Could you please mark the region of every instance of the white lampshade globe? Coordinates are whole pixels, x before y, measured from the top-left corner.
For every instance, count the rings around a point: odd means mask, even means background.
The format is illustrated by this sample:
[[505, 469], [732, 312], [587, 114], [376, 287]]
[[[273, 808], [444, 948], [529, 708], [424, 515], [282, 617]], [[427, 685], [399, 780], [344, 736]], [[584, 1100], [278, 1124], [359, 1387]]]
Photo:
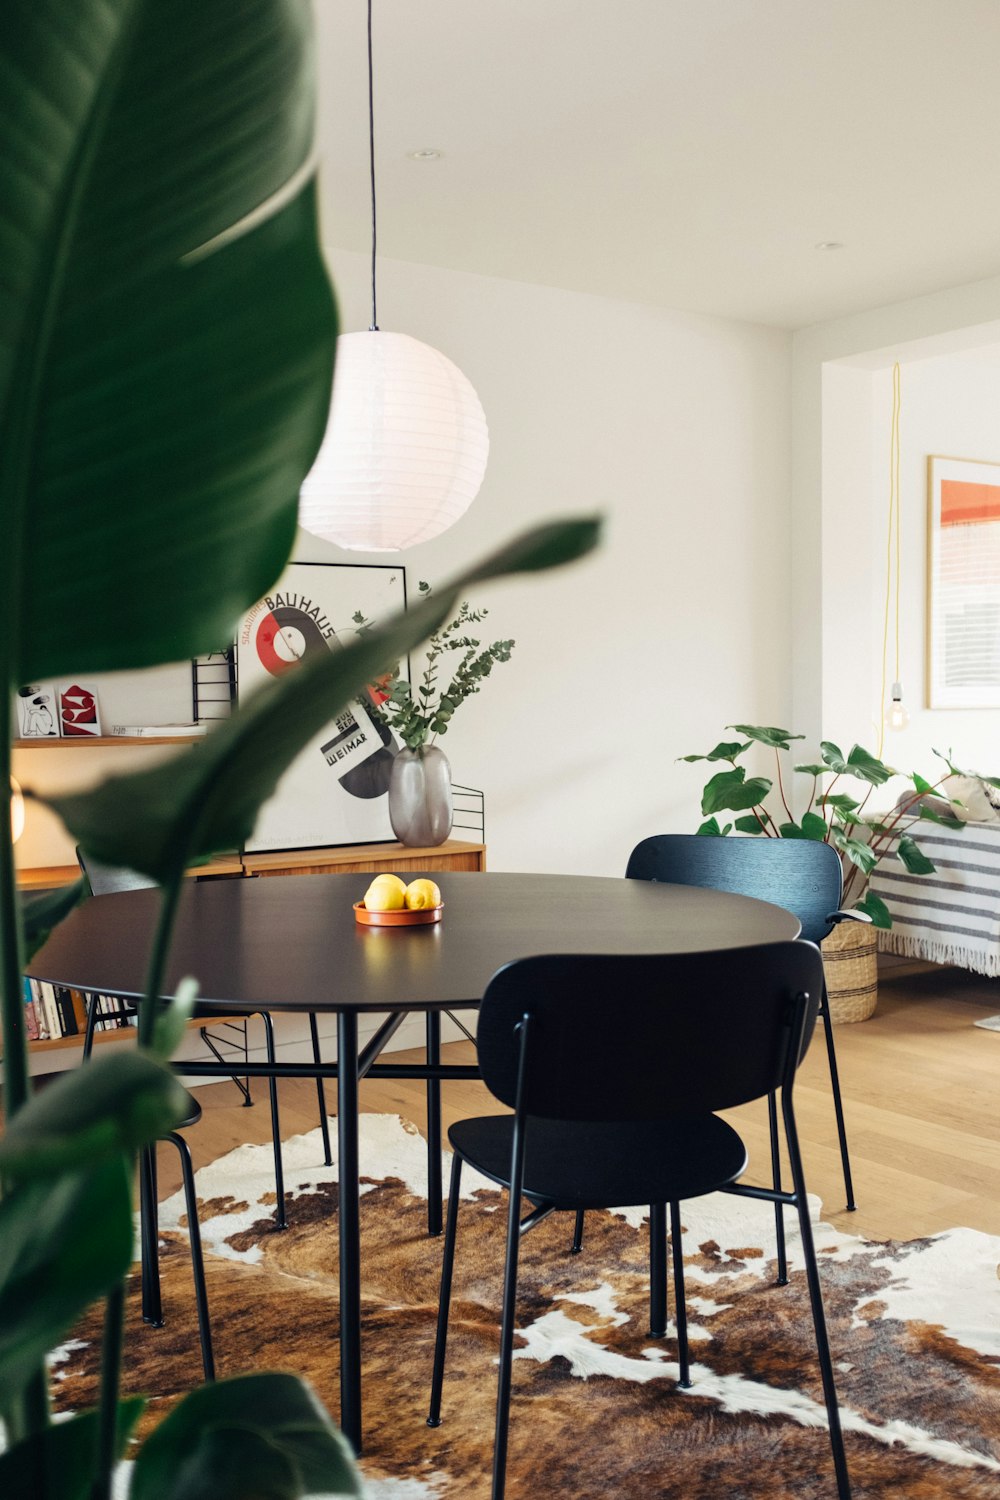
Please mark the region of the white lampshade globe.
[[330, 420], [317, 460], [301, 488], [299, 518], [303, 529], [350, 550], [399, 551], [438, 536], [462, 516], [479, 492], [490, 448], [484, 411], [470, 382], [444, 354], [407, 335], [376, 330], [343, 335], [338, 339]]

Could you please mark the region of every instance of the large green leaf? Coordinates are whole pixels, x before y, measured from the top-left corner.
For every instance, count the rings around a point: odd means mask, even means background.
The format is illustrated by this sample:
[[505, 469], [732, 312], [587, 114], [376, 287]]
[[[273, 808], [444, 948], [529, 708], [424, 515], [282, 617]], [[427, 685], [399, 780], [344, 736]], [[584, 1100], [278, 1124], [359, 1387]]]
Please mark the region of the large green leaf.
[[908, 872], [912, 874], [926, 874], [933, 873], [936, 867], [933, 863], [922, 851], [911, 836], [904, 835], [899, 840], [897, 851], [900, 860]]
[[313, 65], [309, 0], [240, 0], [74, 0], [74, 4], [8, 5], [0, 33], [0, 136], [5, 144], [0, 180], [0, 432], [0, 479], [7, 571], [0, 584], [10, 680], [182, 659], [226, 639], [235, 619], [277, 576], [293, 542], [298, 488], [315, 455], [326, 422], [336, 327], [332, 297], [318, 245], [312, 168]]
[[878, 856], [867, 843], [849, 836], [837, 827], [833, 827], [831, 838], [836, 847], [866, 875], [870, 875], [878, 861]]
[[828, 768], [838, 774], [847, 774], [875, 786], [883, 784], [898, 773], [859, 745], [855, 744], [845, 759], [841, 750], [834, 742], [823, 741], [820, 747], [824, 762]]
[[822, 795], [817, 800], [820, 805], [828, 806], [841, 813], [847, 815], [858, 809], [859, 805], [858, 801], [847, 794]]
[[293, 1375], [255, 1374], [222, 1381], [196, 1389], [161, 1422], [142, 1447], [134, 1471], [128, 1500], [294, 1500], [311, 1495], [361, 1496], [363, 1487], [348, 1446], [309, 1387]]
[[716, 817], [705, 820], [696, 831], [696, 836], [720, 837], [725, 836], [730, 830], [733, 825], [727, 824], [721, 827]]
[[44, 799], [59, 813], [77, 842], [100, 861], [131, 867], [166, 883], [192, 861], [243, 842], [251, 831], [259, 808], [273, 790], [283, 770], [306, 743], [369, 682], [387, 670], [446, 619], [462, 592], [472, 584], [512, 573], [535, 571], [580, 557], [596, 544], [600, 522], [583, 519], [544, 525], [518, 539], [385, 624], [362, 635], [338, 652], [307, 657], [297, 669], [262, 687], [236, 714], [200, 742], [168, 761], [136, 775], [114, 777], [90, 792], [52, 795]]
[[130, 1185], [124, 1157], [118, 1156], [50, 1180], [28, 1182], [14, 1188], [0, 1203], [0, 1360], [5, 1405], [31, 1379], [45, 1353], [54, 1347], [84, 1309], [125, 1275], [132, 1259], [132, 1215]]
[[702, 815], [706, 817], [723, 810], [739, 811], [761, 804], [771, 789], [772, 783], [764, 778], [756, 777], [747, 779], [744, 768], [738, 767], [732, 770], [718, 773], [710, 779], [703, 791], [701, 809]]
[[[0, 1494], [7, 1500], [91, 1500], [98, 1436], [98, 1414], [96, 1410], [77, 1414], [27, 1438], [0, 1456]], [[118, 1450], [120, 1455], [145, 1404], [142, 1397], [130, 1397], [118, 1403]]]
[[749, 747], [749, 742], [732, 741], [732, 742], [719, 742], [711, 751], [704, 755], [688, 755], [678, 758], [683, 762], [691, 763], [701, 761], [714, 761], [723, 760], [733, 762]]
[[8, 1180], [48, 1177], [145, 1146], [176, 1126], [191, 1110], [186, 1090], [169, 1068], [145, 1052], [129, 1051], [95, 1059], [82, 1068], [65, 1073], [29, 1101], [9, 1123], [0, 1144], [0, 1171]]
[[801, 823], [789, 822], [780, 825], [779, 833], [782, 838], [786, 838], [821, 842], [825, 840], [827, 833], [827, 824], [821, 816], [812, 812], [806, 812], [802, 818]]
[[753, 836], [765, 835], [765, 828], [757, 816], [748, 815], [736, 818], [734, 826], [738, 832]]
[[885, 930], [892, 929], [892, 918], [889, 909], [884, 901], [878, 896], [868, 891], [863, 898], [856, 903], [855, 909], [864, 912], [871, 917], [873, 926]]
[[756, 726], [741, 724], [735, 724], [726, 726], [749, 739], [773, 748], [784, 749], [789, 749], [792, 741], [801, 740], [804, 736], [795, 734], [782, 728], [771, 726]]
[[943, 803], [939, 806], [931, 806], [925, 803], [921, 803], [917, 812], [917, 817], [921, 820], [928, 821], [942, 825], [954, 830], [963, 829], [967, 822], [949, 809]]

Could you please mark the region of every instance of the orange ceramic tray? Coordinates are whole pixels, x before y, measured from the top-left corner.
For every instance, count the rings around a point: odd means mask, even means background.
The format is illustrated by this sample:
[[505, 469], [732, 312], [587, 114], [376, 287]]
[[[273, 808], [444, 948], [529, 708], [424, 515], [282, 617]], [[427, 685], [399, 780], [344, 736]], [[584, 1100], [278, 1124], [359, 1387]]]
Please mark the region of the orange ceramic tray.
[[363, 902], [354, 902], [353, 907], [356, 920], [359, 924], [372, 926], [403, 927], [432, 924], [440, 921], [443, 913], [443, 905], [420, 909], [401, 909], [382, 911], [372, 911], [367, 909]]

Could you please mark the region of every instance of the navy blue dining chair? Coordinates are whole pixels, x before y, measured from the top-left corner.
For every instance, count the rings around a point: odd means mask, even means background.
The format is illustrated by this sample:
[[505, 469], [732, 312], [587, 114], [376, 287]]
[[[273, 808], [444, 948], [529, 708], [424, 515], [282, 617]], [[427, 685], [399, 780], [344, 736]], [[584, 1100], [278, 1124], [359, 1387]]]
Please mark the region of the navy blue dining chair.
[[[665, 834], [646, 838], [633, 849], [626, 866], [626, 877], [700, 887], [751, 896], [789, 910], [800, 920], [802, 937], [818, 946], [837, 923], [847, 920], [869, 921], [862, 913], [840, 910], [843, 882], [841, 860], [832, 846], [818, 841], [745, 837], [718, 837], [689, 834]], [[832, 1096], [848, 1211], [856, 1208], [834, 1034], [824, 980], [818, 1013], [824, 1029]], [[769, 1099], [774, 1186], [780, 1187], [777, 1118], [774, 1101]], [[776, 1212], [779, 1222], [779, 1283], [785, 1280], [784, 1239], [780, 1207]]]

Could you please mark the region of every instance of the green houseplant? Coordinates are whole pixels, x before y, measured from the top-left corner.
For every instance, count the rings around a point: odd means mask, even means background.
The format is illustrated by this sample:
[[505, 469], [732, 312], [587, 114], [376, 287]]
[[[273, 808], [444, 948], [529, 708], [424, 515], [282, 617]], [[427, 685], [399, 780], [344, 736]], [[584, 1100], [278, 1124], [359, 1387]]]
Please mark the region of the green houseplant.
[[[475, 610], [463, 599], [453, 619], [431, 634], [425, 649], [423, 670], [417, 686], [402, 676], [399, 667], [374, 684], [372, 712], [400, 736], [403, 746], [393, 761], [389, 790], [389, 813], [393, 830], [403, 844], [420, 847], [438, 845], [449, 835], [452, 823], [451, 777], [449, 763], [435, 740], [446, 732], [457, 708], [470, 696], [478, 692], [495, 665], [509, 660], [515, 644], [514, 640], [498, 640], [483, 648], [481, 640], [468, 634], [467, 627], [481, 624], [489, 611]], [[359, 612], [353, 616], [360, 635], [367, 633], [372, 623]], [[421, 580], [419, 594], [425, 600], [431, 596], [431, 587]], [[450, 662], [446, 683], [439, 681], [439, 672]]]
[[[907, 788], [892, 810], [878, 815], [865, 812], [872, 793], [900, 773], [857, 744], [845, 755], [833, 741], [821, 742], [819, 761], [783, 766], [782, 755], [790, 755], [793, 743], [805, 737], [777, 727], [740, 724], [726, 726], [741, 738], [718, 743], [708, 754], [681, 756], [682, 761], [718, 763], [728, 768], [715, 772], [703, 789], [701, 807], [704, 820], [696, 832], [708, 836], [724, 836], [733, 831], [752, 836], [809, 839], [830, 843], [839, 852], [844, 870], [843, 903], [868, 916], [875, 927], [890, 928], [892, 918], [884, 902], [869, 889], [870, 874], [893, 848], [909, 874], [933, 873], [934, 865], [921, 849], [912, 831], [924, 820], [959, 828], [965, 827], [957, 803], [937, 802], [933, 796], [950, 774], [961, 774], [945, 755], [946, 772], [933, 784], [915, 772], [906, 777]], [[765, 776], [749, 776], [740, 761], [755, 744], [774, 750], [776, 769], [774, 781]], [[807, 779], [804, 811], [795, 817], [788, 770]], [[720, 824], [718, 814], [738, 813], [734, 820]]]
[[[115, 1464], [142, 1409], [141, 1398], [120, 1399], [125, 1280], [133, 1253], [131, 1182], [136, 1153], [180, 1120], [184, 1104], [167, 1060], [183, 1029], [196, 981], [169, 1008], [157, 1007], [183, 869], [243, 840], [284, 767], [335, 711], [445, 620], [466, 585], [509, 572], [542, 569], [590, 549], [597, 533], [593, 520], [542, 527], [363, 639], [270, 685], [191, 750], [147, 771], [48, 799], [78, 843], [98, 858], [149, 873], [162, 887], [161, 915], [150, 953], [138, 1051], [94, 1060], [33, 1096], [28, 1071], [20, 971], [27, 955], [84, 894], [81, 886], [19, 900], [9, 835], [12, 696], [22, 682], [70, 673], [150, 666], [211, 650], [279, 574], [294, 540], [298, 491], [325, 430], [337, 323], [316, 229], [309, 0], [249, 0], [237, 10], [216, 0], [80, 0], [70, 7], [16, 7], [0, 32], [0, 130], [6, 169], [0, 180], [0, 234], [5, 246], [5, 294], [0, 304], [0, 495], [4, 532], [0, 597], [0, 970], [5, 1126], [0, 1146], [0, 1408], [4, 1432], [0, 1487], [5, 1500], [107, 1500]], [[184, 1400], [141, 1447], [131, 1477], [130, 1500], [241, 1500], [358, 1493], [359, 1480], [347, 1447], [311, 1391], [293, 1375], [263, 1374], [221, 1381]], [[106, 1304], [100, 1408], [52, 1423], [44, 1356], [96, 1299]]]

